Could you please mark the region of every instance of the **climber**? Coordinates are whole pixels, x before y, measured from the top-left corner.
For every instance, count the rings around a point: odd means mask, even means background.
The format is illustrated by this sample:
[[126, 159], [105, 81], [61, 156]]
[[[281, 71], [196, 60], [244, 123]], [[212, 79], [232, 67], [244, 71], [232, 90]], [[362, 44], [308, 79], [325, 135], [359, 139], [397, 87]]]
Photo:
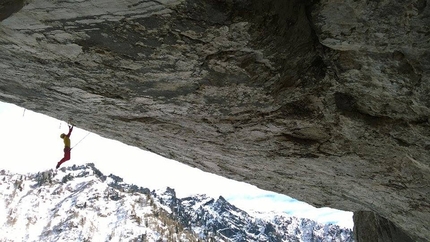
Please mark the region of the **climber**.
[[70, 145], [70, 136], [73, 129], [73, 126], [71, 125], [69, 125], [69, 131], [67, 135], [63, 133], [59, 136], [63, 139], [64, 143], [64, 157], [57, 163], [56, 168], [57, 170], [60, 166], [60, 165], [66, 161], [70, 160], [70, 154], [71, 150]]

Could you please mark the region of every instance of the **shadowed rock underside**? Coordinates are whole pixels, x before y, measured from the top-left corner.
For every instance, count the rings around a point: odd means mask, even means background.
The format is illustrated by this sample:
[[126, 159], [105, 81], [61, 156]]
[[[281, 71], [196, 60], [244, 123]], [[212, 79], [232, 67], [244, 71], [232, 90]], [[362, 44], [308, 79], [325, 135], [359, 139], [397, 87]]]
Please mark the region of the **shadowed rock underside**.
[[325, 206], [352, 211], [370, 211], [390, 221], [418, 241], [427, 241], [430, 233], [430, 129], [429, 125], [430, 21], [430, 4], [427, 0], [347, 1], [324, 0], [316, 1], [173, 0], [145, 1], [134, 0], [32, 1], [28, 2], [8, 0], [0, 5], [0, 99], [66, 121], [109, 138], [142, 148], [206, 171], [294, 197], [317, 206]]

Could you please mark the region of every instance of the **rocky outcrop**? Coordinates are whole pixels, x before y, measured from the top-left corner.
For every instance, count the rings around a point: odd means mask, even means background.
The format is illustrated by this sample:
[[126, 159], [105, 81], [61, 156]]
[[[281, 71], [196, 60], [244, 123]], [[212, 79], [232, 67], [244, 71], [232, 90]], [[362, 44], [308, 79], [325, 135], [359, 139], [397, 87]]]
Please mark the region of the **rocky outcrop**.
[[284, 213], [277, 214], [269, 213], [266, 214], [262, 213], [249, 214], [231, 204], [221, 196], [217, 199], [209, 197], [205, 195], [197, 195], [178, 199], [173, 189], [167, 188], [166, 192], [153, 191], [151, 194], [157, 202], [169, 208], [171, 217], [176, 220], [181, 222], [182, 226], [198, 233], [200, 237], [203, 241], [229, 241], [233, 242], [242, 241], [270, 241], [274, 242], [295, 241], [311, 242], [324, 241], [354, 242], [352, 229], [341, 228], [337, 225], [329, 224], [320, 224], [309, 219], [292, 217], [288, 216]]
[[[425, 241], [430, 233], [430, 157], [429, 90], [430, 56], [429, 29], [430, 3], [424, 0], [403, 0], [377, 1], [349, 0], [340, 2], [332, 0], [308, 1], [179, 0], [143, 1], [85, 0], [77, 2], [34, 0], [19, 11], [0, 23], [0, 99], [59, 119], [71, 121], [78, 126], [116, 140], [148, 150], [210, 172], [291, 196], [318, 206], [324, 206], [353, 211], [373, 211], [408, 233], [416, 240]], [[3, 7], [1, 16], [8, 16]]]
[[357, 242], [363, 241], [370, 242], [413, 242], [414, 240], [410, 238], [407, 234], [391, 222], [387, 220], [372, 212], [361, 211], [354, 213], [354, 223], [356, 227], [354, 230], [355, 237]]
[[9, 17], [14, 13], [20, 10], [24, 6], [25, 2], [24, 0], [2, 0], [4, 1], [0, 2], [0, 21], [1, 21]]
[[[171, 242], [220, 241], [238, 242], [247, 241], [261, 241], [282, 242], [286, 241], [317, 242], [323, 241], [354, 242], [352, 230], [329, 224], [323, 224], [304, 218], [291, 217], [284, 213], [261, 213], [249, 214], [231, 204], [222, 197], [217, 199], [202, 195], [195, 195], [180, 199], [176, 197], [175, 189], [151, 191], [147, 188], [125, 183], [122, 178], [114, 175], [105, 176], [92, 164], [85, 164], [32, 174], [18, 175], [4, 170], [0, 171], [0, 213], [5, 215], [0, 217], [0, 241], [24, 241], [28, 242], [51, 241], [167, 241]], [[50, 178], [41, 184], [41, 180], [45, 179], [47, 173]]]

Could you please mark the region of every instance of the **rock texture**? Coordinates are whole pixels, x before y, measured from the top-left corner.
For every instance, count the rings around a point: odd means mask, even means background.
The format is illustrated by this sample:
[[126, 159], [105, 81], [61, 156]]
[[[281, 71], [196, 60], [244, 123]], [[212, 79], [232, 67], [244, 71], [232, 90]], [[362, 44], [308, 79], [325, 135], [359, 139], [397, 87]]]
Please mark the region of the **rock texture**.
[[340, 226], [329, 224], [320, 224], [314, 221], [302, 218], [290, 217], [283, 213], [259, 213], [249, 214], [231, 204], [221, 196], [217, 199], [209, 197], [205, 195], [197, 195], [180, 199], [177, 198], [173, 189], [168, 188], [161, 195], [159, 191], [151, 193], [155, 200], [170, 210], [169, 213], [173, 219], [181, 223], [183, 227], [188, 228], [198, 234], [203, 241], [229, 241], [233, 242], [254, 241], [289, 242], [289, 241], [302, 242], [354, 242], [352, 230], [339, 227]]
[[63, 120], [70, 120], [78, 126], [116, 140], [148, 150], [210, 172], [291, 196], [318, 206], [324, 206], [353, 211], [371, 211], [390, 221], [419, 241], [427, 241], [430, 233], [430, 107], [430, 41], [430, 4], [428, 0], [345, 1], [325, 0], [316, 1], [282, 0], [166, 0], [150, 1], [128, 0], [32, 1], [18, 12], [7, 18], [18, 7], [24, 5], [12, 0], [8, 2], [16, 8], [1, 8], [0, 39], [0, 99]]
[[362, 211], [354, 213], [354, 223], [362, 226], [354, 229], [354, 236], [357, 242], [363, 241], [370, 242], [413, 242], [414, 240], [410, 238], [407, 234], [396, 226], [391, 222], [387, 220], [372, 212], [367, 212]]
[[242, 242], [246, 241], [295, 242], [354, 242], [352, 230], [329, 224], [323, 224], [304, 218], [291, 217], [284, 213], [261, 213], [249, 214], [232, 205], [222, 197], [216, 199], [203, 195], [195, 195], [178, 199], [174, 189], [151, 191], [147, 188], [124, 183], [122, 178], [114, 175], [105, 176], [92, 164], [64, 167], [57, 170], [48, 170], [34, 174], [15, 174], [0, 170], [0, 223], [0, 241], [24, 241], [28, 242], [51, 241], [120, 241], [141, 242], [145, 241], [192, 242]]

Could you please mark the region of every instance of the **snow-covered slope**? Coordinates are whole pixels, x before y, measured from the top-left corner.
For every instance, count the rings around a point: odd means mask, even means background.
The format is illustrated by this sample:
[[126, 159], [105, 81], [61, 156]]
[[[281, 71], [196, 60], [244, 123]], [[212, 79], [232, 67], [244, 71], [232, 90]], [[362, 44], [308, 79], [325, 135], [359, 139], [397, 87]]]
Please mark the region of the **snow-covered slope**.
[[221, 196], [217, 199], [201, 195], [180, 199], [176, 198], [175, 193], [173, 189], [168, 189], [163, 193], [152, 193], [157, 201], [166, 206], [173, 216], [187, 227], [193, 228], [191, 230], [205, 240], [224, 241], [310, 241], [329, 241], [333, 242], [338, 241], [353, 241], [351, 229], [343, 229], [336, 225], [324, 225], [308, 219], [299, 218], [287, 216], [286, 214], [264, 213], [251, 215], [240, 209], [232, 205]]
[[174, 190], [169, 188], [161, 192], [123, 183], [122, 179], [113, 175], [105, 176], [91, 164], [69, 167], [58, 170], [49, 170], [41, 173], [24, 175], [12, 174], [4, 170], [0, 172], [0, 241], [200, 241], [352, 241], [352, 231], [331, 225], [322, 225], [313, 221], [280, 215], [266, 215], [252, 216], [230, 204], [222, 197], [216, 199], [201, 195], [180, 199], [176, 197]]

